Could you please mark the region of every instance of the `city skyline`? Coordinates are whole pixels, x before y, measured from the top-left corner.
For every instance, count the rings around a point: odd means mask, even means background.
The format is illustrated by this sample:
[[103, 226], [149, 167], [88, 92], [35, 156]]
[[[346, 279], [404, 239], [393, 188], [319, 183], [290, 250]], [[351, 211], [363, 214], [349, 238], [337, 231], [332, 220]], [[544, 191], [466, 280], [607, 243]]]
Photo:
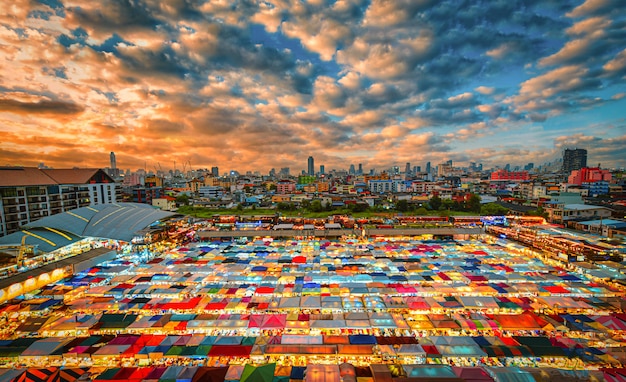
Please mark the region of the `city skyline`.
[[0, 165], [68, 167], [107, 167], [110, 153], [115, 151], [117, 168], [179, 167], [236, 169], [266, 172], [271, 168], [307, 169], [307, 156], [329, 169], [362, 163], [366, 169], [430, 163], [482, 163], [488, 167], [547, 163], [561, 158], [564, 148], [586, 148], [589, 166], [626, 167], [625, 89], [626, 63], [625, 13], [617, 0], [594, 0], [547, 3], [542, 1], [464, 1], [385, 1], [235, 2], [179, 3], [106, 1], [82, 2], [56, 0], [22, 1], [0, 12], [0, 129], [4, 137], [0, 149]]

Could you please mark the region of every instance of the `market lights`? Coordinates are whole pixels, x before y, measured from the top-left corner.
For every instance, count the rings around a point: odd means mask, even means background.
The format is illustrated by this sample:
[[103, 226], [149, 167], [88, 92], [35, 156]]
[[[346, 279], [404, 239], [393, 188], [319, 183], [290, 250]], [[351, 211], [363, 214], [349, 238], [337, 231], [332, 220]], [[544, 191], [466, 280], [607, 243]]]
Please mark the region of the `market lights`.
[[[475, 242], [422, 242], [413, 239], [329, 241], [259, 240], [248, 243], [196, 243], [134, 266], [128, 257], [82, 273], [46, 290], [62, 292], [59, 286], [85, 286], [84, 293], [66, 295], [64, 312], [37, 311], [23, 304], [13, 311], [30, 321], [39, 316], [47, 318], [35, 335], [70, 335], [70, 341], [49, 345], [37, 359], [29, 355], [44, 340], [37, 337], [20, 354], [0, 354], [3, 365], [59, 366], [63, 362], [83, 367], [146, 366], [157, 367], [184, 363], [207, 366], [243, 365], [270, 362], [292, 367], [314, 364], [340, 364], [343, 360], [358, 365], [389, 363], [403, 367], [405, 372], [420, 373], [416, 365], [452, 364], [468, 366], [547, 366], [552, 358], [565, 367], [573, 356], [582, 360], [578, 366], [596, 370], [600, 365], [618, 364], [624, 355], [613, 351], [609, 338], [617, 345], [626, 333], [626, 319], [611, 298], [624, 299], [624, 290], [593, 282], [587, 275], [575, 274], [524, 254], [520, 250]], [[14, 324], [2, 334], [6, 338], [33, 334]], [[575, 353], [580, 346], [593, 351], [591, 355]], [[561, 349], [548, 352], [548, 343]]]

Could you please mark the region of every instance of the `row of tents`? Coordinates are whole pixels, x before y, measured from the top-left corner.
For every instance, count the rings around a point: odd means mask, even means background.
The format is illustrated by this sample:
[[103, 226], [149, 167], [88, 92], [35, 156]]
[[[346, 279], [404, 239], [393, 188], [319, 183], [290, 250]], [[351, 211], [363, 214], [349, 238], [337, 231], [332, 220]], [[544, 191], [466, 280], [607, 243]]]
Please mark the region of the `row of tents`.
[[444, 365], [395, 365], [375, 364], [368, 367], [355, 367], [348, 363], [329, 365], [312, 364], [305, 366], [284, 366], [271, 363], [256, 365], [233, 365], [225, 367], [185, 366], [154, 367], [76, 368], [56, 368], [0, 369], [0, 379], [7, 382], [71, 382], [91, 380], [98, 382], [338, 382], [387, 382], [395, 380], [411, 381], [472, 382], [568, 382], [597, 381], [620, 382], [626, 380], [626, 370], [618, 368], [606, 368], [592, 371], [580, 370], [568, 370], [553, 368], [534, 368], [455, 367]]
[[165, 358], [205, 360], [214, 357], [225, 357], [234, 359], [268, 355], [350, 355], [369, 356], [437, 358], [448, 357], [471, 358], [493, 357], [497, 358], [538, 357], [580, 358], [586, 364], [619, 364], [626, 361], [626, 349], [619, 347], [598, 349], [585, 340], [578, 340], [563, 336], [554, 337], [530, 336], [430, 336], [417, 339], [412, 336], [390, 337], [359, 334], [349, 335], [274, 335], [251, 337], [242, 336], [160, 335], [143, 334], [139, 335], [100, 335], [85, 337], [20, 338], [0, 341], [0, 359], [3, 363], [56, 364], [69, 360], [90, 360], [94, 364], [108, 364], [111, 359], [142, 359], [156, 362]]

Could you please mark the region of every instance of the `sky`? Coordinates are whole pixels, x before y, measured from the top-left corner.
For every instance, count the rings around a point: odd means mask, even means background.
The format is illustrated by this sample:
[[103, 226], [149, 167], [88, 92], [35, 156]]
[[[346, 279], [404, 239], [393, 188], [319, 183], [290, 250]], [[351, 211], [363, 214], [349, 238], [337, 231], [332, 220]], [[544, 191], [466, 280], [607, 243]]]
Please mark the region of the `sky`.
[[306, 168], [309, 155], [327, 171], [361, 163], [364, 169], [383, 170], [393, 166], [436, 164], [450, 160], [459, 165], [482, 162], [485, 167], [537, 165], [560, 158], [564, 148], [587, 148], [589, 166], [626, 167], [626, 8], [621, 0], [492, 0], [474, 1], [452, 0], [195, 0], [12, 0], [0, 8], [0, 165], [71, 167], [109, 167], [109, 152], [116, 153], [118, 168], [220, 168], [220, 172], [232, 170], [269, 172], [271, 168], [289, 167], [293, 173]]

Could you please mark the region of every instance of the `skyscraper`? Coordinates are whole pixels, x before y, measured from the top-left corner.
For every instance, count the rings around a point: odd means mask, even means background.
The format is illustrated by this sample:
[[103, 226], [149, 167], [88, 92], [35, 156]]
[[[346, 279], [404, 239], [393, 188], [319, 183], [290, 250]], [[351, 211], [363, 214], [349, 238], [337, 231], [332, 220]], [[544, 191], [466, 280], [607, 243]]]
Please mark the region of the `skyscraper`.
[[565, 149], [563, 155], [562, 173], [569, 174], [574, 170], [579, 170], [582, 168], [587, 167], [587, 149], [579, 149]]
[[216, 166], [215, 166], [211, 168], [211, 174], [215, 177], [219, 177], [219, 168]]
[[111, 177], [116, 178], [119, 176], [119, 170], [117, 170], [116, 159], [115, 153], [114, 152], [110, 152], [110, 169], [108, 172]]
[[426, 164], [426, 173], [430, 174], [431, 172], [431, 164], [432, 163], [428, 162]]
[[356, 172], [355, 165], [353, 164], [351, 164], [349, 168], [349, 173], [350, 175], [354, 175]]
[[406, 175], [410, 175], [411, 173], [411, 167], [410, 162], [407, 162], [406, 165], [405, 169], [405, 173]]
[[325, 174], [325, 167], [324, 165], [320, 165], [320, 174], [323, 175]]
[[363, 168], [362, 163], [359, 163], [358, 166], [358, 175], [362, 175], [363, 173]]
[[313, 176], [315, 175], [314, 158], [311, 156], [309, 156], [308, 159], [308, 175]]

